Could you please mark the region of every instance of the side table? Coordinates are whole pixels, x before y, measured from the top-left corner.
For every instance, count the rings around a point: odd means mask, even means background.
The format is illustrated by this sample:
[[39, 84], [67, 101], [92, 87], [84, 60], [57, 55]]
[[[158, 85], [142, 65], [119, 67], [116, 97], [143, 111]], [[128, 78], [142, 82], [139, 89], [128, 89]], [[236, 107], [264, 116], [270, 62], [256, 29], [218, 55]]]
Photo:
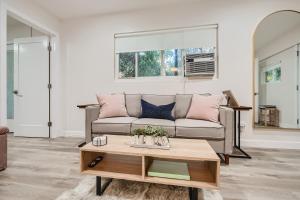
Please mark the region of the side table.
[[[252, 109], [252, 107], [242, 106], [230, 106], [234, 111], [234, 149], [240, 152], [242, 154], [234, 154], [230, 155], [230, 157], [241, 158], [251, 159], [251, 156], [242, 149], [241, 147], [240, 134], [241, 136], [240, 123], [240, 112], [243, 111], [248, 111]], [[238, 120], [237, 117], [237, 113], [238, 115]]]
[[[81, 104], [76, 106], [78, 107], [76, 108], [83, 109], [84, 109], [89, 106], [97, 105], [99, 104]], [[78, 147], [81, 147], [85, 145], [86, 144], [85, 140], [81, 142], [78, 144]]]

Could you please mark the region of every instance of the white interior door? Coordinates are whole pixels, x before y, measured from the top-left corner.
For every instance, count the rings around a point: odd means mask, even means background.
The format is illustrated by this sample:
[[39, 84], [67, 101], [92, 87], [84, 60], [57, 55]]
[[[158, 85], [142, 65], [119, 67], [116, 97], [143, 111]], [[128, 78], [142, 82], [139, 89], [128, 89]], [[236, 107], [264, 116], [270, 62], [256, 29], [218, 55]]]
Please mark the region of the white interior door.
[[48, 125], [49, 115], [49, 93], [48, 89], [49, 75], [49, 54], [47, 46], [48, 46], [48, 38], [44, 37], [34, 38], [18, 39], [14, 41], [17, 47], [14, 65], [14, 119], [15, 129], [14, 136], [37, 137], [49, 137], [49, 129]]

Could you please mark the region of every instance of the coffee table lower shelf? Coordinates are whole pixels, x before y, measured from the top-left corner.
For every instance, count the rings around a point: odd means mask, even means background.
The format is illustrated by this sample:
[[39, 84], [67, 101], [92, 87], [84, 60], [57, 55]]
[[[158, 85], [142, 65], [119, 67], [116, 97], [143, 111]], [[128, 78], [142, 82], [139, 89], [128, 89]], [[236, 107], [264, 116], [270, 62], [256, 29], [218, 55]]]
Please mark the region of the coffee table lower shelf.
[[[169, 185], [188, 187], [189, 191], [190, 199], [197, 199], [198, 188], [204, 188], [217, 189], [219, 182], [219, 174], [220, 160], [188, 160], [169, 158], [162, 158], [153, 156], [137, 155], [111, 154], [111, 153], [87, 151], [81, 150], [81, 173], [96, 176], [97, 191], [97, 195], [102, 195], [105, 189], [109, 183], [101, 187], [101, 178], [120, 179], [134, 181], [153, 183]], [[147, 176], [148, 169], [153, 161], [157, 159], [162, 160], [180, 161], [188, 163], [188, 167], [191, 180], [167, 179], [169, 178], [153, 177]], [[103, 156], [103, 160], [94, 167], [89, 169], [88, 164], [98, 156]]]

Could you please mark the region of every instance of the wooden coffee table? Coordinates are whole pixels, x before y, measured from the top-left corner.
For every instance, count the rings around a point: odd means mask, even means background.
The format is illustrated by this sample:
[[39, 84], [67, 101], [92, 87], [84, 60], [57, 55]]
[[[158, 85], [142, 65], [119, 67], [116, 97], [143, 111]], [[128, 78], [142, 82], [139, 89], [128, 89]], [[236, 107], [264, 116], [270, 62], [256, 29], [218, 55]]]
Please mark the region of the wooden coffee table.
[[[127, 180], [162, 184], [189, 187], [189, 191], [190, 199], [197, 199], [198, 192], [198, 188], [206, 188], [215, 189], [219, 188], [220, 159], [211, 147], [206, 140], [171, 138], [170, 141], [171, 149], [167, 150], [138, 148], [131, 147], [125, 143], [131, 142], [130, 136], [119, 136], [109, 135], [107, 140], [108, 144], [104, 146], [98, 147], [94, 146], [90, 143], [84, 146], [80, 150], [81, 159], [80, 163], [81, 167], [81, 173], [96, 176], [96, 181], [97, 195], [102, 195], [109, 182], [105, 185], [101, 187], [101, 177]], [[147, 171], [149, 167], [154, 159], [159, 160], [182, 161], [188, 163], [188, 167], [191, 180], [167, 179], [169, 178], [151, 177], [147, 176]], [[90, 169], [87, 165], [99, 155], [103, 156], [103, 160], [94, 167]]]

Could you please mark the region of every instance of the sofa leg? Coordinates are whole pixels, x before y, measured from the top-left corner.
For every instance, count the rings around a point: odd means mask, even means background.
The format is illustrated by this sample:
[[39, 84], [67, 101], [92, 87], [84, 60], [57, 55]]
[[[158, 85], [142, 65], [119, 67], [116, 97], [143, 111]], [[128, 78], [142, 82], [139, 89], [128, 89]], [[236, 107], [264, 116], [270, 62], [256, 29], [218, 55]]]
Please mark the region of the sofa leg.
[[225, 162], [226, 165], [229, 165], [229, 155], [228, 154], [224, 154]]

